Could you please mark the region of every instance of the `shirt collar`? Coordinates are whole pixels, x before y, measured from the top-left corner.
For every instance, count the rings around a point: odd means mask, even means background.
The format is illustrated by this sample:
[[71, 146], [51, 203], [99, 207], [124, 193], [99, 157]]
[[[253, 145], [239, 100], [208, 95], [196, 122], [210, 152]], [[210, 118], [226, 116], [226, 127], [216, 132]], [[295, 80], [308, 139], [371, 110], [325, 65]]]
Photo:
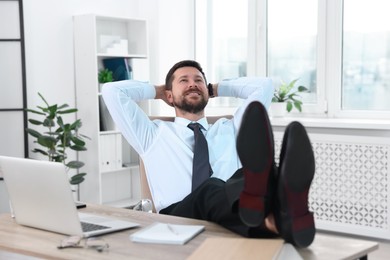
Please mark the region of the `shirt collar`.
[[[184, 118], [180, 117], [175, 117], [175, 123], [185, 126], [188, 126], [189, 123], [194, 122]], [[206, 131], [208, 130], [209, 126], [208, 122], [206, 117], [204, 117], [197, 121], [196, 122], [200, 124], [201, 124]]]

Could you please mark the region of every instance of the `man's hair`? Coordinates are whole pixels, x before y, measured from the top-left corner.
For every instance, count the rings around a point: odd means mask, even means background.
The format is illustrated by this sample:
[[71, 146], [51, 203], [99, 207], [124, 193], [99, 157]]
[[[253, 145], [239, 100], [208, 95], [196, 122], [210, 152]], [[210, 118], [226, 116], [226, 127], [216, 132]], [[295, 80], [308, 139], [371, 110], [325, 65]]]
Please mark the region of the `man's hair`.
[[191, 60], [184, 60], [175, 64], [169, 71], [166, 76], [165, 82], [166, 90], [172, 90], [172, 83], [174, 79], [174, 75], [173, 75], [176, 70], [183, 67], [193, 67], [200, 71], [203, 76], [204, 80], [207, 85], [207, 81], [204, 73], [202, 68], [198, 62]]

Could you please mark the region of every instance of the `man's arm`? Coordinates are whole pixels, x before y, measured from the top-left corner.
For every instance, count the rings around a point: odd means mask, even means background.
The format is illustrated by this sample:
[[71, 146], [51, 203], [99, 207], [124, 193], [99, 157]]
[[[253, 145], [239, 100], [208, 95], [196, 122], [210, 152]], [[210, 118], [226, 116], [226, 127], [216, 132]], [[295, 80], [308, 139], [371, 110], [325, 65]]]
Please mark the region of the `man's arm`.
[[167, 104], [171, 106], [173, 105], [171, 104], [170, 104], [167, 98], [166, 92], [166, 88], [165, 85], [156, 85], [155, 88], [156, 94], [155, 99], [160, 99], [162, 100]]
[[141, 155], [152, 141], [157, 129], [146, 113], [140, 108], [136, 102], [143, 100], [152, 99], [156, 98], [156, 89], [153, 85], [146, 83], [133, 80], [125, 80], [103, 84], [102, 96], [111, 115], [116, 125], [131, 146]]
[[239, 98], [244, 100], [243, 104], [237, 109], [234, 115], [234, 123], [237, 129], [241, 123], [242, 116], [246, 108], [251, 102], [256, 101], [260, 102], [268, 109], [271, 103], [274, 91], [274, 87], [270, 78], [260, 77], [242, 77], [233, 79], [220, 81], [217, 87], [218, 96], [233, 97]]

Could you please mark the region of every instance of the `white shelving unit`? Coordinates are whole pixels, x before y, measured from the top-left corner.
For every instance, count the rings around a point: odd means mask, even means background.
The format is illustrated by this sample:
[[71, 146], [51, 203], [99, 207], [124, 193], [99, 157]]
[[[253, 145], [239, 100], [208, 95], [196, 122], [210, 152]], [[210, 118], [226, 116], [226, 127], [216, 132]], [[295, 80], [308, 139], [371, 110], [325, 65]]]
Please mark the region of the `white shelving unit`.
[[[149, 76], [148, 56], [147, 27], [146, 20], [101, 16], [90, 14], [74, 16], [74, 40], [75, 62], [76, 94], [76, 105], [78, 109], [77, 117], [81, 119], [83, 124], [80, 132], [92, 139], [87, 142], [87, 151], [79, 152], [79, 159], [85, 163], [83, 171], [87, 172], [86, 181], [80, 185], [80, 196], [82, 201], [105, 204], [120, 207], [129, 206], [140, 200], [138, 155], [128, 144], [117, 130], [108, 113], [104, 109], [104, 104], [99, 92], [98, 73], [103, 67], [103, 60], [107, 58], [125, 58], [133, 69], [133, 79], [144, 80]], [[115, 44], [120, 46], [113, 48]]]

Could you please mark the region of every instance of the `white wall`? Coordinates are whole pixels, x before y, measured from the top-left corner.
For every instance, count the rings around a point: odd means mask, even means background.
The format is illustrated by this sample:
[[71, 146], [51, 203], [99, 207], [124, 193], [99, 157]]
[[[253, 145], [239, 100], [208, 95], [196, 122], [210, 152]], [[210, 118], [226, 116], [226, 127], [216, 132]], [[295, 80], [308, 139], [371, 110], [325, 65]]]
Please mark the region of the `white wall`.
[[[160, 84], [164, 83], [166, 74], [173, 64], [181, 60], [195, 58], [195, 45], [194, 0], [150, 0], [145, 4], [140, 4], [140, 9], [141, 13], [145, 14], [149, 22], [149, 38], [151, 71], [150, 76], [151, 83], [156, 84]], [[174, 115], [174, 110], [162, 101], [151, 101], [148, 112], [152, 115]], [[150, 8], [151, 5], [155, 8]]]
[[[95, 13], [101, 15], [147, 19], [149, 27], [150, 65], [151, 63], [150, 82], [158, 84], [162, 83], [168, 70], [176, 61], [194, 57], [193, 8], [193, 0], [166, 0], [162, 1], [154, 0], [143, 1], [139, 0], [24, 0], [24, 19], [26, 63], [28, 107], [33, 108], [42, 103], [36, 92], [42, 93], [50, 103], [68, 103], [71, 107], [75, 106], [73, 43], [73, 29], [72, 16], [85, 13]], [[31, 139], [29, 146], [33, 147]]]

